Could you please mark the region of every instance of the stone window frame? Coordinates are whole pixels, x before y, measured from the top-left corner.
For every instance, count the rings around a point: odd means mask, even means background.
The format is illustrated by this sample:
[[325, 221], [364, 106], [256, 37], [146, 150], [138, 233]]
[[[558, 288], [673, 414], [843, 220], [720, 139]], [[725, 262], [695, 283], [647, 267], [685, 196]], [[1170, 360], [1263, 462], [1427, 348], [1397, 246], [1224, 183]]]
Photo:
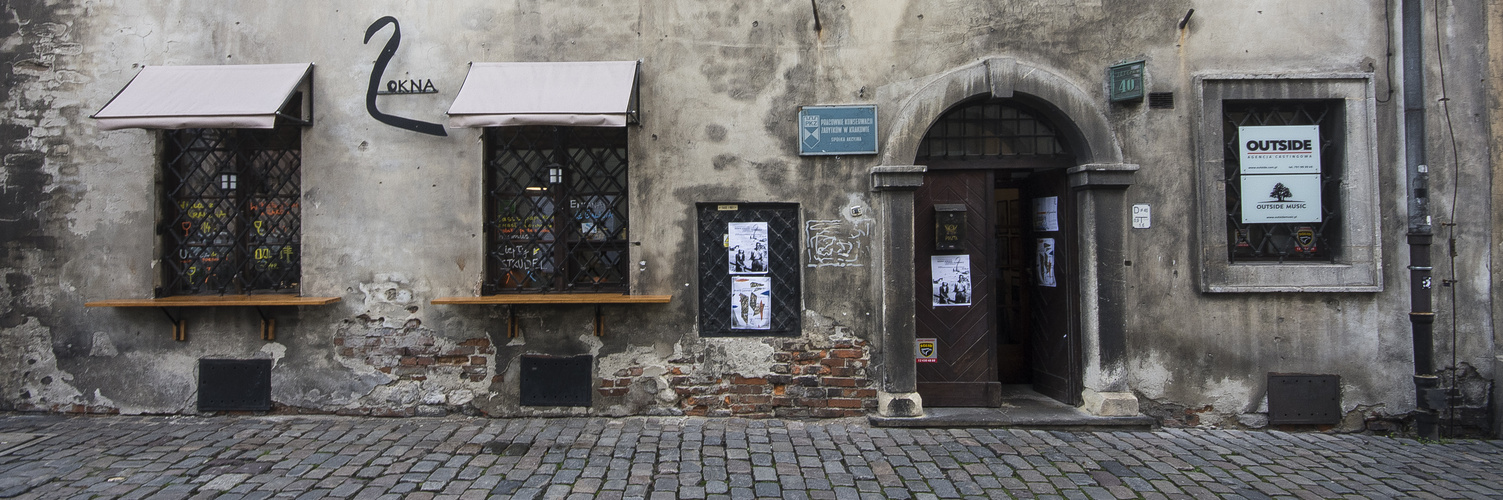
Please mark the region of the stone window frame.
[[[1264, 292], [1378, 292], [1383, 291], [1375, 89], [1372, 74], [1340, 74], [1290, 75], [1198, 75], [1193, 79], [1199, 107], [1195, 131], [1197, 205], [1199, 284], [1201, 291], [1211, 293]], [[1341, 247], [1334, 262], [1232, 262], [1228, 261], [1222, 101], [1231, 100], [1307, 100], [1338, 99], [1345, 103], [1345, 163], [1340, 178]]]

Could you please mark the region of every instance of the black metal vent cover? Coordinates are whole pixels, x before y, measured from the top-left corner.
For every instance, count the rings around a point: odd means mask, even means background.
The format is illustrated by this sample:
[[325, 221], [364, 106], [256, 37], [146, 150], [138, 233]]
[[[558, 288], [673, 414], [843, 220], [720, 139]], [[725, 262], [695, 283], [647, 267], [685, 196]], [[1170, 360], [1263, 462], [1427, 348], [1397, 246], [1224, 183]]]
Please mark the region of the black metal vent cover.
[[1149, 109], [1173, 109], [1175, 106], [1175, 96], [1173, 92], [1153, 92], [1148, 94]]
[[[801, 336], [802, 303], [801, 298], [801, 264], [799, 252], [801, 242], [798, 204], [786, 203], [703, 203], [698, 205], [698, 247], [700, 334], [706, 336]], [[771, 277], [771, 324], [768, 330], [736, 329], [732, 317], [732, 277], [729, 273], [729, 256], [724, 243], [730, 222], [766, 222], [768, 226], [768, 271], [765, 276]]]
[[1334, 375], [1290, 374], [1268, 373], [1267, 390], [1269, 410], [1269, 423], [1274, 425], [1297, 424], [1329, 425], [1339, 423], [1341, 418], [1340, 403], [1340, 376]]
[[271, 409], [271, 379], [272, 359], [199, 359], [198, 410], [202, 412], [213, 411], [267, 411]]
[[520, 392], [520, 404], [524, 406], [591, 406], [593, 357], [588, 355], [569, 357], [535, 356], [522, 356], [521, 361]]

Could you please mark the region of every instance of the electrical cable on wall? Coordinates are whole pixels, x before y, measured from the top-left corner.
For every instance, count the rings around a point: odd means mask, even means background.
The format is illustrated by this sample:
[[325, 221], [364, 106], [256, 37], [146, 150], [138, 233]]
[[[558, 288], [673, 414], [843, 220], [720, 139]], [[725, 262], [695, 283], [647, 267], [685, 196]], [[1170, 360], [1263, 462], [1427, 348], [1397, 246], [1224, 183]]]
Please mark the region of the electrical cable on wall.
[[1457, 285], [1456, 261], [1457, 261], [1456, 214], [1460, 182], [1459, 150], [1454, 131], [1454, 126], [1449, 107], [1450, 99], [1447, 92], [1445, 65], [1445, 55], [1440, 20], [1442, 10], [1441, 5], [1437, 2], [1434, 20], [1434, 27], [1436, 42], [1438, 76], [1440, 85], [1440, 102], [1452, 153], [1452, 193], [1447, 222], [1443, 224], [1447, 227], [1448, 235], [1449, 276], [1445, 283], [1450, 290], [1450, 299], [1449, 304], [1451, 324], [1450, 367], [1450, 387], [1447, 393], [1446, 403], [1447, 411], [1447, 435], [1454, 438], [1456, 421], [1456, 399], [1458, 395], [1458, 341]]

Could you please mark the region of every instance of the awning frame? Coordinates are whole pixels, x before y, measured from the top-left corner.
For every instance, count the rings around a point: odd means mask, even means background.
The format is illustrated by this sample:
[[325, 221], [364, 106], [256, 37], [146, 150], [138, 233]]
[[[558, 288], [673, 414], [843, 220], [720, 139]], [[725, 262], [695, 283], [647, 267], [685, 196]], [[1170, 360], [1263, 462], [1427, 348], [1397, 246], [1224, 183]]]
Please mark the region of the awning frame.
[[[279, 121], [284, 120], [303, 127], [311, 127], [314, 120], [314, 63], [306, 63], [307, 67], [294, 87], [271, 115]], [[165, 127], [157, 125], [147, 125], [139, 123], [166, 118], [171, 115], [116, 116], [102, 117], [98, 115], [103, 112], [122, 95], [141, 74], [139, 71], [126, 85], [122, 86], [101, 109], [89, 117], [97, 120], [121, 123], [104, 129], [109, 130], [128, 128], [159, 129], [186, 128], [257, 128], [241, 126], [175, 127]], [[223, 117], [226, 121], [251, 116], [267, 116], [265, 115], [175, 115], [182, 118], [197, 116], [206, 117]], [[289, 109], [294, 102], [298, 103], [297, 110]]]
[[[624, 109], [608, 111], [551, 111], [546, 109], [530, 110], [507, 109], [494, 111], [474, 111], [472, 99], [466, 97], [465, 86], [461, 87], [460, 93], [455, 99], [455, 104], [451, 105], [447, 127], [460, 128], [537, 125], [599, 127], [615, 127], [641, 124], [640, 101], [640, 86], [642, 59], [632, 61], [607, 61], [484, 63], [471, 62], [465, 85], [470, 85], [475, 75], [475, 64], [509, 64], [526, 65], [535, 64], [632, 63], [631, 81], [627, 90]], [[456, 113], [455, 108], [462, 101], [467, 103], [465, 111]], [[617, 73], [613, 78], [624, 76]]]

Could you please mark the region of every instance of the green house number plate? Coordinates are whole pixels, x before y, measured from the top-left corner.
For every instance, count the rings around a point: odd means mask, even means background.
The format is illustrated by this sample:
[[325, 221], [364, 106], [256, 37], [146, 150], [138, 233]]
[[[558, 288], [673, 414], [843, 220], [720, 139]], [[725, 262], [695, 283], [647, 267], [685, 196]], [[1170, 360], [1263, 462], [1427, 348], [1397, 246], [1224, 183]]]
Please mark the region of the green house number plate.
[[1141, 101], [1144, 95], [1144, 75], [1145, 61], [1136, 61], [1110, 66], [1109, 71], [1110, 79], [1109, 83], [1110, 93], [1109, 100], [1112, 102]]

